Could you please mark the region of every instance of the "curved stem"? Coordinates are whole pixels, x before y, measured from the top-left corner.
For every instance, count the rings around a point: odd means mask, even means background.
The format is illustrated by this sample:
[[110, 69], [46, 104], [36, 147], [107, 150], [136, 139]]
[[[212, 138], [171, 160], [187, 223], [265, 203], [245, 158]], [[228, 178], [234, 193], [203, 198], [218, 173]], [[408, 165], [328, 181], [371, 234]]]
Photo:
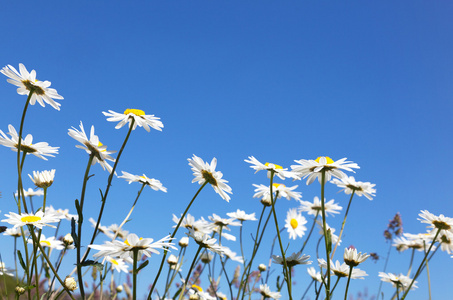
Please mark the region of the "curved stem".
[[[200, 252], [203, 247], [204, 246], [200, 245], [196, 253], [191, 265], [186, 277], [182, 290], [180, 294], [180, 298], [178, 299], [182, 299], [182, 298], [185, 294], [185, 289], [188, 284], [188, 283], [190, 276], [191, 273], [197, 260], [197, 258]], [[209, 270], [209, 267], [208, 268]]]
[[[205, 181], [198, 190], [187, 207], [179, 220], [179, 221], [176, 227], [171, 236], [171, 239], [173, 239], [177, 232], [183, 220], [189, 209], [203, 188], [207, 185], [208, 181]], [[150, 291], [148, 295], [148, 299], [151, 299], [151, 296], [154, 289], [161, 273], [163, 266], [164, 265], [166, 256], [168, 252], [164, 251], [163, 257], [157, 274], [153, 283], [151, 287]]]
[[348, 289], [349, 287], [351, 276], [352, 274], [353, 266], [350, 266], [349, 275], [348, 274], [348, 279], [345, 292], [345, 296], [344, 300], [347, 300]]
[[342, 225], [339, 236], [338, 237], [337, 243], [336, 243], [333, 252], [332, 250], [331, 259], [332, 259], [341, 240], [342, 234], [344, 230], [345, 225], [348, 214], [352, 200], [355, 193], [355, 190], [353, 190], [347, 207], [344, 218], [342, 224]]
[[325, 244], [326, 255], [327, 271], [327, 283], [325, 287], [326, 295], [326, 300], [330, 300], [330, 284], [331, 280], [330, 267], [330, 250], [331, 244], [328, 242], [331, 241], [331, 236], [327, 237], [326, 219], [325, 208], [324, 190], [325, 188], [325, 169], [322, 170], [321, 191], [321, 198], [322, 210], [323, 228]]

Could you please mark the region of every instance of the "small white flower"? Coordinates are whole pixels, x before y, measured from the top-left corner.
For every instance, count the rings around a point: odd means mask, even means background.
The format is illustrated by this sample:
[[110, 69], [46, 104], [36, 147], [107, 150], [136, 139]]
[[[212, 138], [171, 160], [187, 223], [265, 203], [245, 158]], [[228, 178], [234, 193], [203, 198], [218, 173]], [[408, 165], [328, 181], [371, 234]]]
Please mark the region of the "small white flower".
[[[32, 154], [42, 159], [47, 160], [46, 156], [54, 157], [53, 153], [54, 154], [58, 154], [59, 147], [51, 147], [48, 143], [44, 142], [33, 143], [33, 137], [30, 133], [24, 138], [26, 139], [21, 139], [21, 146], [20, 144], [21, 151], [27, 154]], [[19, 139], [18, 134], [14, 127], [12, 125], [8, 125], [9, 132], [8, 133], [12, 138], [8, 138], [6, 134], [0, 129], [0, 144], [5, 146], [11, 148], [11, 150], [17, 152]]]
[[53, 99], [65, 99], [59, 95], [55, 89], [49, 88], [52, 82], [46, 81], [38, 81], [36, 78], [36, 71], [34, 70], [28, 72], [25, 66], [21, 63], [19, 65], [20, 74], [12, 65], [8, 65], [1, 70], [0, 71], [3, 74], [8, 77], [7, 82], [8, 82], [18, 87], [17, 93], [21, 95], [27, 95], [31, 92], [33, 93], [30, 100], [30, 105], [34, 105], [36, 101], [43, 107], [45, 106], [44, 102], [47, 103], [57, 110], [61, 110], [60, 109], [61, 104], [54, 101]]
[[198, 245], [210, 250], [221, 255], [223, 255], [224, 249], [222, 246], [220, 246], [216, 243], [218, 239], [212, 238], [208, 235], [190, 228], [188, 228], [189, 232], [187, 235], [193, 238]]
[[316, 271], [314, 267], [311, 267], [307, 268], [307, 270], [308, 273], [312, 278], [313, 279], [317, 281], [322, 283], [323, 282], [322, 278], [321, 273]]
[[357, 253], [357, 249], [353, 248], [345, 248], [344, 255], [344, 262], [348, 265], [354, 267], [365, 261], [371, 255], [363, 254], [361, 252]]
[[261, 284], [260, 287], [260, 292], [262, 296], [273, 299], [277, 299], [281, 298], [281, 294], [278, 292], [272, 292], [267, 284]]
[[[292, 198], [298, 200], [302, 197], [300, 192], [294, 192], [294, 191], [298, 186], [287, 187], [283, 184], [274, 183], [272, 186], [272, 191], [275, 198], [276, 195], [277, 199], [279, 199], [283, 197], [289, 200]], [[262, 198], [262, 199], [270, 202], [270, 186], [268, 186], [260, 184], [261, 185], [252, 184], [257, 188], [253, 191], [255, 191], [254, 198]]]
[[217, 159], [213, 158], [210, 164], [204, 161], [199, 157], [193, 155], [192, 159], [188, 159], [190, 165], [192, 170], [195, 177], [192, 181], [192, 183], [197, 182], [201, 185], [207, 182], [214, 188], [215, 192], [219, 194], [223, 199], [229, 202], [230, 198], [226, 193], [232, 194], [232, 190], [230, 186], [227, 185], [228, 181], [222, 179], [223, 175], [221, 171], [215, 171], [217, 163]]
[[347, 175], [340, 170], [344, 170], [354, 172], [351, 168], [360, 168], [357, 164], [347, 161], [345, 157], [337, 161], [334, 161], [329, 157], [320, 156], [315, 160], [307, 160], [303, 159], [294, 161], [300, 165], [292, 165], [291, 167], [293, 172], [303, 179], [307, 178], [307, 185], [312, 184], [317, 177], [321, 184], [322, 176], [322, 172], [325, 172], [325, 182], [330, 181], [332, 176], [339, 178], [343, 178]]
[[15, 228], [27, 225], [32, 225], [40, 229], [44, 226], [56, 227], [47, 223], [53, 223], [58, 222], [61, 220], [52, 214], [45, 214], [41, 211], [39, 211], [35, 214], [31, 213], [27, 214], [28, 213], [17, 214], [11, 211], [10, 214], [4, 214], [9, 219], [4, 219], [1, 221], [14, 225], [14, 229]]
[[274, 172], [274, 174], [283, 180], [287, 178], [299, 179], [299, 177], [294, 173], [290, 171], [289, 172], [287, 168], [283, 168], [282, 166], [271, 163], [266, 162], [268, 163], [263, 164], [257, 160], [254, 156], [249, 156], [247, 161], [247, 159], [244, 161], [253, 165], [249, 166], [257, 172], [254, 173], [256, 173], [261, 170], [267, 170], [267, 177], [270, 178], [271, 173]]
[[46, 188], [51, 186], [54, 180], [55, 173], [55, 169], [50, 170], [52, 171], [44, 171], [40, 172], [36, 171], [33, 171], [33, 175], [32, 177], [29, 173], [28, 175], [35, 185], [39, 188]]
[[[21, 228], [17, 227], [13, 228], [7, 228], [5, 232], [2, 234], [11, 236], [15, 237], [19, 237], [22, 236]], [[26, 234], [27, 234], [27, 231], [23, 232]]]
[[246, 214], [245, 211], [244, 211], [237, 209], [237, 211], [235, 212], [227, 213], [228, 216], [232, 218], [236, 219], [242, 222], [245, 221], [251, 220], [252, 221], [256, 221], [255, 213], [250, 214]]
[[115, 112], [111, 110], [107, 112], [103, 112], [104, 115], [108, 117], [106, 121], [115, 122], [119, 122], [115, 128], [118, 129], [122, 127], [128, 122], [130, 127], [132, 120], [135, 120], [132, 130], [136, 129], [137, 125], [144, 128], [148, 132], [150, 132], [150, 127], [159, 131], [162, 131], [163, 125], [159, 118], [152, 115], [146, 115], [143, 110], [135, 109], [126, 109], [123, 114]]
[[153, 179], [148, 178], [144, 173], [142, 176], [130, 174], [130, 173], [122, 171], [123, 176], [118, 176], [118, 178], [123, 178], [130, 183], [134, 182], [138, 182], [147, 185], [151, 188], [156, 191], [161, 190], [159, 191], [167, 192], [167, 190], [162, 184], [159, 180], [152, 178]]
[[[319, 198], [318, 197], [314, 197], [314, 201], [313, 202], [305, 201], [300, 201], [301, 206], [297, 209], [301, 212], [306, 212], [310, 215], [316, 216], [322, 213], [322, 204]], [[327, 217], [330, 213], [333, 217], [333, 214], [339, 214], [342, 209], [342, 207], [335, 203], [334, 204], [334, 199], [329, 200], [331, 201], [325, 201], [324, 206], [326, 215]]]
[[90, 136], [89, 140], [84, 130], [82, 122], [80, 122], [80, 131], [73, 127], [69, 130], [68, 134], [73, 138], [85, 146], [76, 145], [77, 148], [85, 150], [89, 155], [93, 154], [94, 156], [92, 163], [93, 166], [97, 161], [101, 165], [104, 170], [106, 169], [110, 174], [113, 168], [105, 160], [115, 161], [116, 160], [109, 155], [117, 151], [106, 151], [107, 147], [102, 144], [99, 140], [98, 136], [94, 134], [94, 126], [91, 127]]
[[[408, 288], [412, 281], [412, 279], [402, 274], [397, 275], [392, 273], [389, 273], [379, 272], [379, 278], [380, 276], [382, 281], [391, 283], [393, 287], [397, 287], [402, 289], [405, 290]], [[416, 284], [417, 282], [418, 281], [414, 281], [414, 283], [411, 288], [412, 289], [417, 288]]]
[[[201, 300], [215, 300], [218, 298], [210, 296], [208, 293], [202, 291], [204, 290], [199, 286], [195, 285], [194, 285], [193, 284], [189, 290], [189, 295], [193, 297], [194, 296], [196, 296], [196, 299]], [[192, 299], [191, 297], [190, 299]]]
[[289, 234], [290, 239], [294, 239], [294, 240], [298, 237], [302, 237], [307, 229], [307, 228], [303, 225], [307, 223], [306, 219], [299, 213], [297, 213], [297, 209], [290, 209], [287, 213], [287, 215], [285, 225]]
[[118, 272], [123, 272], [127, 274], [129, 273], [128, 268], [128, 266], [123, 259], [119, 258], [117, 258], [115, 259], [109, 256], [105, 256], [105, 259], [109, 262], [111, 263], [112, 268], [116, 270]]
[[[56, 240], [55, 237], [51, 236], [53, 237], [46, 238], [44, 234], [41, 234], [40, 239], [40, 243], [42, 247], [46, 247], [58, 250], [63, 250], [65, 247], [63, 242], [59, 240]], [[33, 244], [33, 240], [29, 238], [28, 243]]]
[[374, 188], [377, 184], [371, 184], [370, 182], [366, 182], [356, 181], [353, 176], [346, 176], [340, 180], [336, 179], [332, 179], [331, 183], [335, 184], [345, 192], [345, 194], [351, 195], [353, 191], [359, 197], [364, 196], [370, 200], [374, 199], [371, 197], [375, 197], [376, 189]]
[[[301, 264], [308, 265], [312, 263], [312, 261], [307, 260], [311, 257], [308, 255], [302, 255], [301, 251], [296, 253], [293, 253], [291, 256], [285, 257], [286, 263], [288, 267], [293, 267], [293, 266]], [[276, 255], [271, 255], [274, 260], [273, 262], [277, 264], [284, 265], [283, 257]]]
[[422, 218], [417, 220], [421, 221], [423, 223], [429, 224], [429, 228], [435, 228], [443, 230], [451, 230], [453, 225], [453, 218], [447, 217], [446, 217], [442, 214], [438, 216], [435, 215], [431, 213], [426, 210], [422, 210], [420, 214], [418, 215]]
[[0, 276], [6, 275], [9, 276], [14, 276], [14, 274], [9, 271], [6, 267], [5, 263], [4, 262], [0, 262]]
[[[332, 260], [330, 262], [330, 267], [332, 274], [336, 275], [338, 277], [347, 277], [349, 276], [350, 268], [346, 263], [341, 263], [337, 260], [334, 264]], [[364, 276], [368, 276], [368, 274], [364, 271], [357, 268], [353, 268], [351, 275], [351, 279], [364, 279]], [[327, 262], [323, 259], [318, 259], [319, 266], [324, 269], [327, 269]]]
[[[31, 188], [27, 189], [29, 190], [24, 190], [24, 197], [30, 197], [39, 196], [43, 196], [44, 194], [43, 190], [40, 189], [34, 190]], [[18, 193], [16, 190], [15, 195], [17, 197], [18, 197]]]

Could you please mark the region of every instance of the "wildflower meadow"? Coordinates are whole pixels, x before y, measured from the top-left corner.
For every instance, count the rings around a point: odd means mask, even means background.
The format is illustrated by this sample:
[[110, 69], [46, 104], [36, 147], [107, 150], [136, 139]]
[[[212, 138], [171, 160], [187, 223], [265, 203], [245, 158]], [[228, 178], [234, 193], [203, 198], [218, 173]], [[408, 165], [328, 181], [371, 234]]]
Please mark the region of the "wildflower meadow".
[[[232, 7], [222, 3], [208, 9], [181, 3], [193, 16], [162, 4], [145, 4], [142, 9], [125, 6], [106, 8], [106, 17], [88, 11], [85, 24], [80, 23], [59, 4], [47, 9], [60, 13], [43, 28], [79, 50], [75, 52], [68, 47], [66, 54], [27, 55], [22, 52], [2, 56], [0, 94], [6, 107], [0, 126], [0, 155], [2, 163], [1, 200], [0, 299], [205, 299], [209, 300], [270, 299], [376, 299], [449, 299], [452, 291], [448, 284], [453, 254], [453, 214], [449, 200], [449, 160], [447, 156], [425, 157], [425, 153], [445, 154], [448, 137], [419, 142], [430, 147], [417, 149], [405, 135], [423, 136], [423, 132], [411, 133], [413, 126], [385, 128], [393, 120], [381, 118], [365, 100], [331, 102], [319, 91], [304, 98], [302, 91], [293, 102], [274, 98], [280, 94], [279, 84], [290, 88], [290, 76], [280, 83], [278, 71], [292, 70], [291, 60], [299, 56], [288, 49], [259, 50], [262, 42], [269, 46], [281, 38], [297, 39], [282, 32], [305, 33], [309, 42], [318, 40], [299, 28], [301, 5], [273, 7], [268, 2], [253, 15], [249, 6], [236, 16]], [[161, 74], [165, 80], [145, 75], [161, 68], [149, 53], [162, 56], [177, 49], [176, 60], [192, 61], [167, 40], [173, 37], [170, 32], [189, 34], [186, 53], [193, 55], [216, 41], [220, 46], [199, 56], [197, 65], [165, 64], [173, 71]], [[250, 86], [266, 90], [259, 98], [227, 101], [210, 97], [217, 93], [230, 95], [236, 87], [250, 96], [241, 81], [267, 74], [260, 63], [270, 60], [268, 84], [256, 81]], [[434, 100], [439, 106], [438, 115], [445, 127], [430, 121], [420, 127], [433, 134], [450, 132], [452, 123], [448, 121], [450, 104]], [[205, 69], [203, 84], [194, 89], [200, 99], [186, 97], [184, 89], [178, 91], [178, 80], [195, 80], [198, 66]], [[367, 6], [352, 12], [353, 28], [360, 34], [360, 24], [381, 29], [385, 21], [370, 24], [360, 19]], [[393, 105], [401, 112], [414, 110], [415, 101], [399, 103], [396, 99], [383, 108], [388, 119]], [[433, 98], [451, 97], [440, 80]], [[421, 121], [430, 114], [430, 105], [418, 110]], [[419, 7], [406, 13], [412, 23], [419, 15]], [[92, 47], [70, 44], [92, 38]], [[231, 64], [236, 66], [224, 74], [216, 71], [220, 61], [225, 71]], [[183, 15], [187, 26], [170, 27]], [[229, 28], [233, 14], [243, 26]], [[435, 21], [441, 23], [447, 16], [440, 8]], [[373, 91], [368, 81], [356, 89]], [[266, 50], [282, 56], [281, 60], [268, 57]], [[340, 68], [341, 64], [321, 64], [322, 68]], [[154, 12], [154, 20], [144, 17], [146, 9]], [[132, 31], [134, 22], [149, 29]], [[122, 40], [116, 53], [114, 33]], [[441, 54], [452, 45], [434, 47]], [[231, 41], [245, 48], [239, 50], [224, 41]], [[76, 71], [80, 80], [64, 77]], [[324, 36], [332, 42], [337, 40], [322, 29]], [[83, 11], [74, 6], [75, 16], [82, 17]], [[406, 130], [395, 138], [386, 133]], [[6, 9], [17, 13], [20, 9], [13, 4]], [[271, 30], [268, 22], [274, 22], [280, 31]], [[351, 59], [354, 63], [361, 60], [357, 51]], [[164, 34], [153, 37], [154, 26]], [[303, 80], [304, 89], [317, 89]], [[319, 77], [318, 84], [335, 80]], [[405, 31], [404, 38], [414, 32], [412, 28]], [[178, 43], [186, 38], [183, 34], [174, 40]], [[104, 65], [102, 72], [88, 72]], [[403, 112], [395, 117], [408, 121]], [[50, 56], [65, 57], [60, 63]], [[83, 30], [70, 27], [75, 24], [83, 25]], [[406, 58], [412, 62], [418, 61], [419, 56]], [[412, 75], [415, 67], [403, 69]], [[117, 18], [122, 7], [124, 19]], [[412, 43], [425, 44], [413, 37]], [[66, 26], [52, 26], [55, 21]], [[159, 80], [161, 89], [153, 88]], [[389, 12], [377, 11], [381, 17]], [[126, 41], [136, 45], [129, 49]]]

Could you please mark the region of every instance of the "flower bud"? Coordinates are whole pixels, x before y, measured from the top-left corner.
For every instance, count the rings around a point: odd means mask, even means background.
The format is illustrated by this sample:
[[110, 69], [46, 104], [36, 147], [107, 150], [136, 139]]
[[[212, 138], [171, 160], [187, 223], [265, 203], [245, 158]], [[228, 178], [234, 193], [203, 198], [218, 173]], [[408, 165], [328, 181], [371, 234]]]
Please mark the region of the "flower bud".
[[266, 196], [261, 199], [261, 203], [265, 206], [271, 206], [272, 204], [270, 195]]
[[168, 257], [167, 262], [170, 265], [176, 265], [178, 261], [178, 258], [174, 255], [172, 254]]
[[200, 256], [201, 261], [206, 264], [210, 262], [211, 262], [211, 261], [213, 257], [212, 255], [206, 252], [204, 253]]
[[69, 233], [65, 235], [63, 239], [63, 243], [67, 246], [69, 246], [73, 244], [74, 242], [72, 235]]
[[183, 248], [188, 246], [189, 242], [189, 238], [187, 237], [182, 237], [179, 242], [179, 246]]
[[24, 288], [20, 286], [16, 286], [15, 290], [18, 295], [21, 295], [25, 293], [25, 288]]
[[261, 263], [258, 267], [259, 271], [261, 272], [265, 272], [267, 269], [266, 265], [262, 264]]
[[67, 289], [71, 291], [75, 291], [73, 290], [77, 289], [77, 284], [74, 278], [69, 276], [66, 276], [65, 281], [64, 279], [64, 284]]
[[121, 293], [123, 291], [123, 287], [124, 286], [120, 285], [116, 287], [116, 291], [117, 293]]

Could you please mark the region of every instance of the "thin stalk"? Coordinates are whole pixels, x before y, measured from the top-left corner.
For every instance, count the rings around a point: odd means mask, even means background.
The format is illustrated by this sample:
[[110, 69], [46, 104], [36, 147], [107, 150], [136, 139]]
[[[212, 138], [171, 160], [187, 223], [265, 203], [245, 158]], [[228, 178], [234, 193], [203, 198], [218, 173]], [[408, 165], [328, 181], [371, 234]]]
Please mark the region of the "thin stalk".
[[415, 248], [412, 248], [412, 250], [410, 262], [407, 275], [406, 276], [410, 277], [411, 269], [412, 271], [412, 266], [414, 258]]
[[350, 266], [350, 270], [349, 272], [348, 279], [346, 287], [344, 300], [347, 300], [348, 289], [349, 287], [351, 277], [353, 269], [353, 266]]
[[[432, 299], [431, 292], [431, 285], [430, 276], [428, 260], [427, 260], [425, 256], [425, 262], [427, 274], [428, 283], [429, 299], [430, 300]], [[426, 251], [426, 244], [424, 241], [424, 251]]]
[[331, 281], [330, 266], [330, 254], [328, 241], [327, 234], [326, 222], [325, 205], [324, 193], [325, 187], [325, 169], [322, 169], [321, 191], [322, 216], [323, 222], [323, 228], [325, 244], [326, 255], [327, 267], [327, 285], [325, 286], [326, 296], [326, 300], [330, 300], [330, 285]]
[[301, 300], [303, 300], [305, 297], [310, 288], [313, 284], [315, 281], [315, 279], [313, 279], [310, 283], [302, 296]]
[[[171, 236], [171, 239], [173, 239], [177, 232], [186, 214], [198, 195], [201, 191], [208, 183], [209, 182], [205, 181], [198, 190], [187, 207], [186, 208], [177, 225]], [[148, 295], [148, 299], [151, 299], [151, 296], [154, 289], [156, 285], [164, 265], [166, 256], [168, 252], [169, 251], [164, 251], [162, 260], [157, 274], [151, 287], [150, 291]]]
[[344, 230], [345, 225], [348, 214], [352, 200], [355, 193], [355, 190], [353, 190], [347, 207], [344, 218], [342, 224], [342, 225], [339, 236], [338, 237], [337, 243], [335, 245], [334, 250], [333, 250], [331, 255], [331, 259], [333, 259], [333, 257], [336, 251], [337, 247], [338, 246], [342, 236], [342, 234]]
[[[390, 243], [386, 258], [386, 260], [384, 266], [383, 272], [385, 273], [386, 271], [387, 266], [389, 259], [390, 253], [392, 248], [392, 244]], [[382, 286], [383, 281], [380, 281], [379, 287], [376, 298], [379, 299]]]
[[285, 251], [282, 244], [279, 227], [278, 226], [277, 216], [275, 210], [274, 200], [272, 188], [273, 188], [273, 180], [274, 172], [272, 169], [270, 179], [270, 194], [272, 206], [272, 211], [274, 216], [274, 220], [277, 232], [280, 249], [282, 254], [283, 264], [285, 279], [287, 283], [287, 288], [289, 296], [289, 299], [292, 300], [291, 285], [290, 279], [288, 273], [288, 268], [285, 256]]
[[[203, 247], [204, 246], [200, 245], [196, 253], [189, 270], [186, 277], [179, 299], [183, 299], [181, 298], [186, 294], [185, 289], [188, 284], [190, 276], [190, 275], [197, 260], [197, 258], [200, 252]], [[209, 267], [208, 268], [209, 270]]]
[[139, 250], [135, 248], [133, 250], [133, 300], [136, 300], [137, 288], [137, 268], [138, 252]]
[[425, 262], [427, 257], [431, 250], [439, 234], [442, 229], [440, 228], [439, 228], [434, 237], [432, 242], [421, 263], [409, 286], [406, 290], [401, 299], [404, 300], [410, 290], [416, 279], [419, 275]]

